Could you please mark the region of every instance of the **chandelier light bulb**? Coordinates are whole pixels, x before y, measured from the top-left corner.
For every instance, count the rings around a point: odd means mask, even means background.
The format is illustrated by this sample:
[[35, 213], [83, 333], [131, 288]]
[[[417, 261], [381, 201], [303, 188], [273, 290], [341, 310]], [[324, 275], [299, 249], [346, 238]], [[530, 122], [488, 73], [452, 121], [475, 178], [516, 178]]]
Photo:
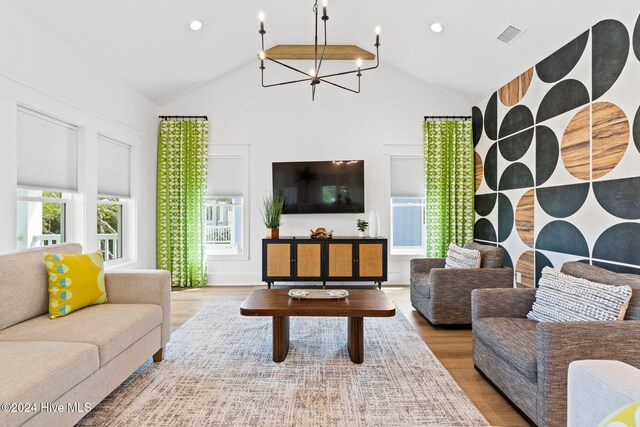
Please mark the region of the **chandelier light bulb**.
[[264, 61], [266, 57], [265, 52], [260, 50], [259, 55], [260, 60]]
[[260, 22], [264, 22], [265, 18], [265, 16], [263, 12], [261, 10], [258, 15], [259, 20]]
[[311, 77], [315, 77], [316, 76], [316, 72], [315, 69], [311, 69], [309, 73], [309, 74]]
[[328, 4], [327, 0], [323, 0], [322, 2], [322, 6], [326, 8], [327, 6], [327, 2]]
[[378, 25], [379, 26], [376, 26], [375, 30], [375, 34], [378, 35], [380, 35], [381, 29], [382, 28]]
[[358, 58], [356, 62], [357, 67], [360, 68], [361, 68], [362, 64], [362, 59]]
[[197, 20], [192, 20], [190, 23], [190, 29], [193, 31], [199, 31], [202, 27], [203, 25], [201, 21]]

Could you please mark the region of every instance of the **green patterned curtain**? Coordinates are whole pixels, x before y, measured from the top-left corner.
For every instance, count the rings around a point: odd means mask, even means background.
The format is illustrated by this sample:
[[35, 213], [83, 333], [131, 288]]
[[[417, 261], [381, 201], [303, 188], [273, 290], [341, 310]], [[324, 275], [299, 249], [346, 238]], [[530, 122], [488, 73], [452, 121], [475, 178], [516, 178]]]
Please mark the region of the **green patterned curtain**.
[[157, 178], [157, 268], [171, 271], [172, 279], [172, 286], [189, 287], [206, 285], [205, 216], [205, 204], [208, 164], [208, 121], [200, 119], [172, 119], [161, 120], [158, 147]]
[[460, 246], [473, 239], [474, 217], [474, 150], [472, 134], [472, 121], [460, 119], [427, 119], [424, 123], [424, 148], [426, 191], [426, 211], [427, 257], [444, 257], [449, 244], [454, 243]]

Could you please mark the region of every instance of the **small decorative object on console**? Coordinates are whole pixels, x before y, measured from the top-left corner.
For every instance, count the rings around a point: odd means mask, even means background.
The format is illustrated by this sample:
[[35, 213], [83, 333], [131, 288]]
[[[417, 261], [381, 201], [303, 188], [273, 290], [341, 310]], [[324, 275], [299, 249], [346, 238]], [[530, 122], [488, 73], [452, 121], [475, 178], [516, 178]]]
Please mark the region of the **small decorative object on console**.
[[333, 236], [333, 230], [329, 231], [322, 227], [320, 227], [315, 230], [310, 230], [310, 236], [311, 238], [320, 239], [331, 239]]
[[311, 290], [297, 289], [293, 289], [288, 292], [288, 294], [290, 297], [298, 299], [341, 299], [345, 298], [349, 296], [349, 291], [341, 289], [331, 290]]
[[269, 239], [279, 239], [279, 228], [281, 220], [281, 216], [284, 210], [285, 202], [284, 195], [277, 191], [275, 191], [263, 199], [263, 210], [261, 210], [264, 225], [267, 229], [266, 237]]
[[359, 233], [358, 236], [362, 238], [366, 237], [365, 232], [369, 224], [367, 221], [360, 219], [356, 220], [356, 225]]

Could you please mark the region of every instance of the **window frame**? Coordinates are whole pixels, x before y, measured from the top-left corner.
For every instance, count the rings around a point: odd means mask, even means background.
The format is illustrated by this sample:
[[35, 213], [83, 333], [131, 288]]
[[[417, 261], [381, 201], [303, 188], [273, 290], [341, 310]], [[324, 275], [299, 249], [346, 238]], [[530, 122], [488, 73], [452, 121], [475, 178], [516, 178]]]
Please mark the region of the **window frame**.
[[[71, 223], [72, 211], [72, 193], [57, 190], [18, 186], [16, 189], [16, 210], [20, 202], [45, 203], [56, 203], [61, 205], [61, 209], [60, 240], [57, 244], [68, 242], [73, 240], [69, 232], [72, 228], [68, 225]], [[19, 195], [20, 191], [26, 191], [51, 192], [57, 192], [61, 194], [61, 198], [55, 198], [40, 196], [31, 196]], [[25, 249], [18, 249], [18, 245], [17, 234], [16, 237], [16, 250], [23, 250], [31, 248], [29, 243]], [[20, 220], [16, 217], [16, 227]]]
[[[389, 246], [391, 255], [426, 255], [426, 197], [404, 196], [390, 196], [390, 229], [389, 238], [390, 242]], [[394, 245], [394, 237], [393, 233], [394, 225], [394, 207], [421, 207], [422, 210], [421, 215], [421, 245], [419, 248], [413, 247], [398, 247]], [[422, 201], [421, 203], [394, 203], [394, 199], [418, 199]]]

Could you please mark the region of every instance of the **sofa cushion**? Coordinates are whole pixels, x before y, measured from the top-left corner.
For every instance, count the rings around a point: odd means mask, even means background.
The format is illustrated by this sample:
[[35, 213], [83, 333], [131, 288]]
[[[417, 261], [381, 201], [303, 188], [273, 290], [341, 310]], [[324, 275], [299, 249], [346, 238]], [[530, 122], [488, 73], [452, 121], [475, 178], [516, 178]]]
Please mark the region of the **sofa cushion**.
[[[2, 381], [0, 381], [0, 402], [29, 403], [36, 403], [39, 411], [41, 403], [53, 402], [99, 369], [99, 359], [97, 346], [91, 344], [50, 341], [25, 341], [21, 342], [3, 341], [0, 345], [0, 365], [2, 369]], [[8, 425], [20, 425], [35, 414], [12, 412], [3, 414], [6, 419]]]
[[44, 260], [45, 253], [81, 253], [82, 249], [81, 245], [72, 243], [60, 244], [18, 252], [0, 255], [0, 300], [0, 330], [48, 312], [47, 272]]
[[104, 263], [102, 251], [98, 251], [88, 254], [46, 254], [45, 263], [48, 273], [49, 307], [49, 316], [53, 318], [62, 317], [89, 305], [102, 304], [107, 303], [104, 278]]
[[499, 357], [512, 366], [519, 372], [532, 381], [537, 381], [537, 353], [536, 328], [537, 322], [522, 318], [494, 318], [489, 317], [477, 319], [473, 323], [473, 334]]
[[0, 331], [0, 341], [62, 341], [93, 344], [99, 348], [100, 366], [103, 366], [146, 334], [162, 324], [162, 311], [160, 305], [146, 304], [104, 304], [87, 307], [77, 311], [68, 316], [55, 319], [50, 319], [48, 315], [40, 316]]
[[502, 268], [504, 260], [504, 252], [503, 248], [495, 246], [487, 245], [480, 244], [472, 241], [465, 244], [463, 248], [469, 249], [476, 250], [480, 251], [481, 255], [481, 268]]
[[564, 263], [561, 269], [562, 273], [581, 278], [591, 281], [611, 285], [629, 285], [632, 289], [632, 295], [625, 316], [625, 320], [640, 320], [640, 275], [635, 274], [619, 273], [613, 272], [602, 268], [579, 262], [572, 261]]

